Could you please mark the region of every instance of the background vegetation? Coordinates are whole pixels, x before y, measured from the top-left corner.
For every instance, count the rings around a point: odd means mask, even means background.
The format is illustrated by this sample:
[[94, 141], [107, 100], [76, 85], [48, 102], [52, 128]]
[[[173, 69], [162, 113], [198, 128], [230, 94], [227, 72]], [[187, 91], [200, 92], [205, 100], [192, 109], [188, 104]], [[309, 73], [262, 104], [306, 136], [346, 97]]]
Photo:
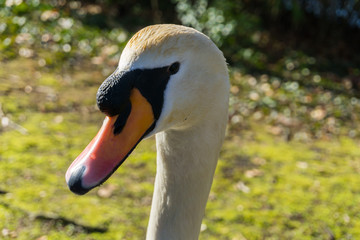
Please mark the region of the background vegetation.
[[95, 107], [95, 96], [98, 86], [116, 67], [121, 51], [132, 34], [144, 26], [156, 23], [176, 23], [195, 27], [210, 36], [223, 51], [228, 61], [232, 86], [231, 95], [228, 133], [220, 159], [201, 232], [200, 239], [360, 239], [360, 134], [359, 130], [360, 96], [360, 36], [359, 1], [282, 0], [248, 1], [194, 0], [76, 1], [0, 0], [0, 239], [143, 239], [145, 235], [156, 169], [154, 139], [144, 141], [118, 171], [101, 187], [84, 196], [76, 196], [68, 191], [64, 178], [65, 170], [96, 133], [104, 117]]

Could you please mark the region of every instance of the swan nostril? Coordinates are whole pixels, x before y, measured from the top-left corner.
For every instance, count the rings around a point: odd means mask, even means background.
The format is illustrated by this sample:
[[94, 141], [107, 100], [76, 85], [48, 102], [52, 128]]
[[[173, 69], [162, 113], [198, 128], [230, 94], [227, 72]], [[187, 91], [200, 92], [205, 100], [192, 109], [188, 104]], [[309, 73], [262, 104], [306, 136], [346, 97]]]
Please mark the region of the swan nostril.
[[70, 190], [74, 193], [80, 195], [82, 195], [88, 192], [91, 189], [84, 188], [82, 185], [82, 181], [83, 173], [85, 172], [86, 168], [85, 166], [81, 166], [81, 167], [76, 169], [71, 175], [71, 176], [68, 181], [68, 183], [67, 183]]
[[114, 124], [114, 128], [113, 132], [115, 135], [120, 133], [124, 127], [129, 116], [131, 111], [131, 102], [129, 101], [126, 105], [125, 107], [124, 105], [120, 111], [120, 113], [116, 120]]

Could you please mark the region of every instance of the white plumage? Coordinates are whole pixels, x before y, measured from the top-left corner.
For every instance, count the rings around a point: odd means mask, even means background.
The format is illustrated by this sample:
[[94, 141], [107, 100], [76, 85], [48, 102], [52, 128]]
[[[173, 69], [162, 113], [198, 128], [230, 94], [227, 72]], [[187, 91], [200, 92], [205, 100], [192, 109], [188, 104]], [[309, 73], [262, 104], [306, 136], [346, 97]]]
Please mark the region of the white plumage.
[[[186, 240], [197, 239], [200, 231], [200, 227], [214, 174], [220, 149], [223, 141], [227, 119], [229, 83], [227, 68], [225, 60], [221, 52], [210, 39], [203, 34], [193, 29], [175, 25], [155, 25], [140, 31], [139, 35], [143, 35], [142, 41], [134, 42], [124, 50], [119, 65], [134, 68], [151, 68], [170, 64], [175, 61], [180, 61], [180, 71], [171, 78], [165, 91], [165, 97], [163, 111], [155, 129], [157, 145], [157, 171], [151, 211], [147, 234], [147, 239], [177, 239]], [[134, 44], [136, 49], [140, 49], [140, 54], [133, 50]], [[141, 47], [145, 44], [146, 48]]]
[[[169, 75], [169, 79], [163, 93], [163, 102], [160, 115], [153, 130], [146, 137], [156, 134], [157, 158], [157, 171], [149, 223], [146, 236], [148, 240], [192, 240], [198, 238], [201, 224], [210, 190], [221, 146], [223, 142], [227, 122], [229, 82], [227, 67], [223, 54], [207, 36], [191, 28], [175, 25], [167, 24], [150, 26], [141, 30], [130, 40], [122, 53], [117, 71], [119, 73], [133, 72], [139, 69], [155, 69], [171, 65], [175, 62], [180, 63], [178, 72]], [[92, 161], [97, 159], [90, 157], [97, 154], [81, 154], [69, 169], [66, 177], [71, 190], [82, 195], [110, 176], [103, 165], [95, 165], [104, 168], [104, 172], [95, 172]], [[87, 149], [95, 149], [91, 144], [96, 144], [101, 141], [102, 135], [109, 128], [104, 125], [101, 136], [95, 139], [95, 143], [91, 143]], [[147, 89], [133, 92], [133, 99], [143, 101], [141, 95]], [[113, 124], [114, 120], [107, 120], [105, 124]], [[100, 98], [102, 104], [107, 98]]]

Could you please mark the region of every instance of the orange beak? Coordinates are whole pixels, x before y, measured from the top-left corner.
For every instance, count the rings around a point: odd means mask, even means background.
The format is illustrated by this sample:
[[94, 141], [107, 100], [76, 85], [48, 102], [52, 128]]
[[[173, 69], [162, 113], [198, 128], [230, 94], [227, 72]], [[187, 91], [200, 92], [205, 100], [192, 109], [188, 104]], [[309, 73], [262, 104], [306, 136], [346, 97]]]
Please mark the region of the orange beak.
[[119, 134], [114, 134], [114, 125], [119, 115], [110, 117], [106, 117], [101, 128], [97, 134], [80, 155], [74, 161], [68, 169], [66, 175], [66, 181], [71, 191], [77, 194], [84, 194], [93, 188], [101, 184], [109, 178], [112, 174], [124, 161], [140, 141], [154, 125], [155, 121], [153, 110], [151, 105], [147, 100], [140, 92], [137, 88], [133, 88], [130, 93], [131, 110], [124, 126]]

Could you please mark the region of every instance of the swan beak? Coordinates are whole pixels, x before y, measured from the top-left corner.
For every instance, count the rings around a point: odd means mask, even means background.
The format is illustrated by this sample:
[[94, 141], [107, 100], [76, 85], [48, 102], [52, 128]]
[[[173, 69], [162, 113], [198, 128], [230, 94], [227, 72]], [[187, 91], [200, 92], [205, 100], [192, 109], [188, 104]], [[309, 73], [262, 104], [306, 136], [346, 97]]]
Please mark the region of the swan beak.
[[66, 181], [71, 191], [80, 195], [85, 194], [93, 188], [101, 184], [110, 177], [113, 172], [120, 166], [140, 141], [153, 127], [155, 120], [152, 106], [137, 88], [133, 88], [130, 93], [131, 110], [124, 122], [124, 124], [120, 130], [115, 128], [116, 122], [121, 114], [113, 116], [107, 116], [104, 121], [102, 127], [94, 138], [80, 155], [76, 158], [67, 171], [66, 176]]

